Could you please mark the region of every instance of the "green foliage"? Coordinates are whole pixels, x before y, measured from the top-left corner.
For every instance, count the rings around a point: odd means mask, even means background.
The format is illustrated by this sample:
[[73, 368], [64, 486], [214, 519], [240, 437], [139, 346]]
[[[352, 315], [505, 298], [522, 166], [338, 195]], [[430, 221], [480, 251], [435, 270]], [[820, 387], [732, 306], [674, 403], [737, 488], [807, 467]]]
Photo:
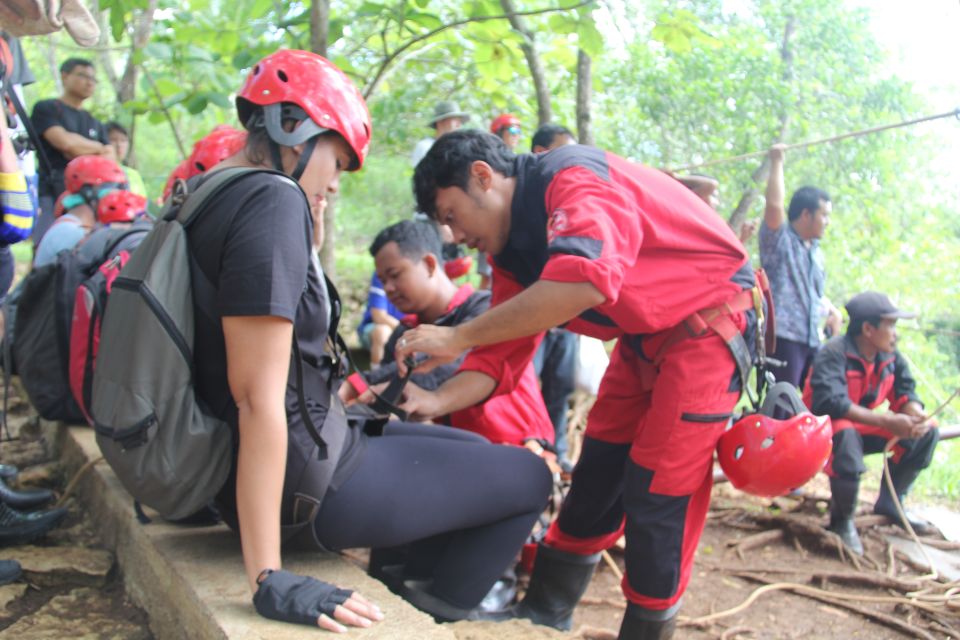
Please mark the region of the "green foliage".
[[[594, 93], [592, 123], [599, 146], [655, 166], [672, 167], [764, 149], [776, 139], [785, 118], [787, 142], [810, 140], [905, 119], [937, 110], [910, 83], [892, 75], [872, 34], [868, 11], [834, 0], [743, 0], [648, 0], [576, 7], [577, 0], [516, 0], [518, 12], [554, 10], [521, 17], [533, 36], [531, 43], [512, 29], [498, 0], [337, 0], [331, 3], [328, 55], [366, 92], [374, 124], [373, 150], [362, 173], [344, 177], [337, 203], [337, 258], [341, 283], [364, 294], [371, 264], [365, 248], [377, 230], [413, 211], [408, 155], [417, 140], [434, 132], [425, 126], [438, 99], [453, 99], [474, 116], [469, 124], [483, 129], [498, 112], [516, 112], [532, 134], [538, 107], [521, 45], [535, 45], [543, 63], [556, 123], [574, 124], [577, 51], [583, 49], [593, 58]], [[867, 287], [882, 289], [922, 315], [919, 321], [901, 323], [901, 350], [911, 358], [924, 400], [933, 407], [960, 383], [960, 281], [955, 275], [960, 246], [959, 197], [954, 168], [941, 166], [944, 129], [957, 124], [945, 121], [789, 152], [786, 169], [788, 191], [807, 183], [823, 186], [834, 198], [834, 215], [823, 245], [827, 260], [829, 296], [838, 304]], [[147, 0], [101, 0], [113, 45], [96, 60], [101, 67], [109, 57], [118, 76], [131, 54], [141, 73], [134, 98], [120, 105], [100, 68], [101, 82], [88, 108], [99, 118], [134, 123], [137, 164], [154, 196], [179, 158], [174, 131], [186, 148], [218, 122], [236, 124], [232, 99], [247, 70], [261, 57], [281, 47], [310, 47], [310, 3], [285, 0], [161, 0], [147, 46], [129, 52], [130, 39]], [[66, 35], [25, 40], [24, 47], [39, 82], [28, 89], [28, 103], [55, 94], [50, 60], [77, 54]], [[725, 216], [752, 182], [756, 160], [706, 168], [722, 182]], [[945, 446], [924, 490], [944, 496], [960, 496], [957, 446]], [[781, 51], [788, 26], [793, 28], [786, 57]], [[957, 423], [959, 412], [952, 407], [942, 421]], [[619, 7], [620, 13], [599, 22], [596, 17]], [[748, 215], [762, 215], [762, 197]]]

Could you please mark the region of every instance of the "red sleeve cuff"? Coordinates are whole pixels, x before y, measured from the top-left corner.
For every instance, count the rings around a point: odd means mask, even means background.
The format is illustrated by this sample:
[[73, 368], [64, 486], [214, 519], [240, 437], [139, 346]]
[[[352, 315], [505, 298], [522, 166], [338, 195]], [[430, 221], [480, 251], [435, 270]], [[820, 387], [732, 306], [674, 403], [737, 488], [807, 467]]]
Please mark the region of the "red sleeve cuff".
[[460, 366], [459, 371], [475, 371], [486, 375], [498, 383], [491, 393], [491, 397], [510, 393], [517, 384], [509, 366], [504, 366], [502, 353], [499, 357], [495, 351], [482, 348], [474, 348]]
[[363, 378], [360, 373], [353, 373], [347, 378], [345, 382], [352, 385], [357, 393], [359, 395], [365, 392], [368, 388], [368, 386]]
[[554, 255], [549, 259], [542, 272], [541, 279], [562, 282], [588, 282], [604, 295], [606, 304], [616, 304], [623, 282], [624, 274], [622, 265], [604, 259], [590, 260], [579, 256], [567, 255]]

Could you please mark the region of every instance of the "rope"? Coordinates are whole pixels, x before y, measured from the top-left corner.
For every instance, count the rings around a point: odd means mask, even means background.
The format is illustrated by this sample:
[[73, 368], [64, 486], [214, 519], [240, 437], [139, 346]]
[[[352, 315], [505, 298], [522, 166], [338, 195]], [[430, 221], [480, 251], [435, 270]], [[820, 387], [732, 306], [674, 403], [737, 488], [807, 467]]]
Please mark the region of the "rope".
[[[939, 579], [939, 573], [925, 546], [920, 540], [906, 516], [898, 494], [894, 486], [889, 466], [889, 453], [900, 439], [896, 437], [887, 442], [883, 450], [884, 481], [899, 515], [902, 524], [920, 550], [930, 567], [931, 573], [921, 578], [935, 580]], [[960, 388], [956, 388], [949, 397], [928, 416], [925, 422], [929, 423], [949, 405], [960, 393]]]
[[[808, 147], [843, 140], [849, 138], [862, 136], [887, 130], [909, 126], [920, 123], [950, 117], [960, 118], [960, 107], [951, 111], [896, 123], [878, 126], [825, 138], [785, 145], [784, 150]], [[671, 172], [688, 171], [694, 169], [742, 160], [766, 155], [769, 150], [761, 150], [742, 154], [730, 157], [711, 160], [699, 163], [690, 164], [672, 169]]]

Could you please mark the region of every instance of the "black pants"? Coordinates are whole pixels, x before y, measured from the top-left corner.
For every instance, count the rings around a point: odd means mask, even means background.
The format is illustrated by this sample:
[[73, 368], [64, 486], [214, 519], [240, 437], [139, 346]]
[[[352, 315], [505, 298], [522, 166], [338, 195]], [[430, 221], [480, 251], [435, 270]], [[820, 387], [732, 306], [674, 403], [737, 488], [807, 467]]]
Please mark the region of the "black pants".
[[409, 563], [430, 567], [433, 580], [432, 593], [457, 607], [472, 608], [478, 604], [519, 551], [544, 507], [552, 487], [552, 477], [544, 462], [523, 448], [489, 444], [485, 439], [467, 432], [442, 426], [390, 423], [382, 436], [369, 438], [357, 468], [340, 487], [327, 493], [316, 521], [317, 534], [323, 546], [335, 550], [354, 547], [391, 547], [413, 543]]
[[[863, 460], [864, 454], [881, 453], [890, 439], [875, 435], [862, 434], [853, 427], [837, 431], [833, 436], [833, 449], [831, 467], [834, 477], [850, 480], [858, 479], [866, 470]], [[930, 466], [939, 435], [938, 429], [932, 428], [922, 437], [915, 439], [900, 439], [893, 449], [895, 455], [890, 464], [891, 474], [899, 469], [906, 471], [918, 471]]]

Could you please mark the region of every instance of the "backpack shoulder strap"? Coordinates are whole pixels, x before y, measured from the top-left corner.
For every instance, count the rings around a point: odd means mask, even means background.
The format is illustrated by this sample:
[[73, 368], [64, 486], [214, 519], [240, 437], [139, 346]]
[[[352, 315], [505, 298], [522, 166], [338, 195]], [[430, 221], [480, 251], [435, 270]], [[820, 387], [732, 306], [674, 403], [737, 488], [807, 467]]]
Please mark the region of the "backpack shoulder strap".
[[179, 207], [174, 215], [172, 208], [163, 218], [169, 220], [175, 218], [185, 227], [191, 225], [207, 203], [240, 178], [253, 173], [270, 173], [289, 180], [289, 177], [282, 173], [272, 170], [262, 168], [242, 167], [231, 167], [213, 172], [205, 176], [197, 190], [187, 195], [186, 199]]

